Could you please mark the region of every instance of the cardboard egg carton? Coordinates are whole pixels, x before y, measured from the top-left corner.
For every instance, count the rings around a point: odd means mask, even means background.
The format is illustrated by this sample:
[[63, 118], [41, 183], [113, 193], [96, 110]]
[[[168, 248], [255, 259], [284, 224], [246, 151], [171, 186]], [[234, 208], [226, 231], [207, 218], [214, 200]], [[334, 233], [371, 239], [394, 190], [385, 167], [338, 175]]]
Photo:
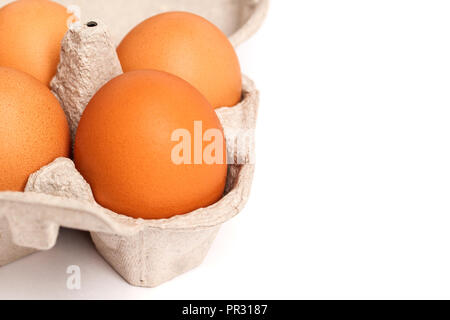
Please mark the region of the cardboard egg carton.
[[[98, 251], [125, 280], [134, 286], [155, 287], [199, 265], [205, 257], [221, 225], [239, 213], [245, 205], [249, 195], [254, 171], [254, 131], [256, 124], [259, 95], [252, 81], [243, 76], [243, 98], [240, 104], [230, 108], [226, 107], [215, 110], [225, 130], [229, 166], [226, 188], [223, 199], [211, 206], [169, 219], [151, 220], [135, 219], [112, 212], [96, 203], [90, 186], [76, 169], [74, 163], [69, 158], [60, 158], [31, 175], [24, 192], [0, 192], [0, 267], [37, 251], [51, 249], [56, 243], [60, 226], [89, 231]], [[59, 99], [68, 119], [73, 137], [85, 107], [96, 92], [111, 79], [121, 74], [122, 70], [115, 49], [116, 43], [103, 21], [95, 19], [96, 24], [73, 23], [63, 40], [59, 69], [51, 84], [52, 91]], [[188, 3], [200, 12], [203, 8], [219, 14], [221, 5], [226, 13], [236, 6], [236, 1], [217, 1], [216, 7], [210, 5], [211, 1], [162, 1], [152, 1], [148, 8], [163, 10], [185, 10]], [[236, 43], [250, 35], [262, 22], [268, 1], [239, 1], [242, 5], [254, 8], [255, 15], [249, 15], [250, 26], [246, 24], [234, 33]], [[109, 4], [109, 1], [60, 0], [65, 4], [77, 3], [86, 8], [95, 3]], [[107, 11], [120, 11], [121, 7], [111, 6]], [[131, 18], [128, 24], [132, 25], [140, 22]], [[155, 13], [149, 9], [148, 17]], [[233, 22], [240, 21], [236, 18], [230, 18]], [[121, 3], [126, 1], [116, 0], [114, 2]]]

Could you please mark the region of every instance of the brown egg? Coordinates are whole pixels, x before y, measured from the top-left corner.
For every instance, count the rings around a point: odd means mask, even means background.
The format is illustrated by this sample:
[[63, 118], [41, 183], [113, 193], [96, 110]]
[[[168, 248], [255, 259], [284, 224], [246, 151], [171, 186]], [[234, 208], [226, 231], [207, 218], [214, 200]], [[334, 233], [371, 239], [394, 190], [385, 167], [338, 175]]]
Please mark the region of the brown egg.
[[123, 68], [125, 72], [134, 70], [151, 69], [164, 71], [179, 76], [197, 88], [208, 100], [214, 108], [225, 106], [234, 106], [240, 101], [242, 92], [242, 82], [240, 64], [234, 49], [226, 36], [214, 25], [202, 17], [186, 12], [169, 12], [152, 17], [138, 25], [124, 38], [117, 51]]
[[23, 191], [29, 176], [36, 171], [59, 157], [68, 157], [71, 145], [68, 124], [64, 113], [57, 100], [47, 87], [31, 76], [22, 72], [8, 68], [0, 67], [0, 191]]
[[17, 69], [30, 74], [48, 86], [55, 73], [59, 62], [61, 42], [65, 34], [68, 29], [67, 24], [69, 16], [65, 7], [52, 1], [44, 0], [20, 0], [11, 3], [0, 9], [0, 66], [9, 67]]
[[218, 118], [208, 101], [192, 86], [180, 78], [164, 72], [146, 70], [126, 73], [114, 79], [101, 88], [88, 105], [82, 117], [77, 131], [74, 155], [77, 168], [91, 186], [97, 202], [115, 212], [138, 218], [152, 219], [167, 218], [208, 206], [218, 201], [223, 195], [227, 175], [226, 148], [222, 127]]

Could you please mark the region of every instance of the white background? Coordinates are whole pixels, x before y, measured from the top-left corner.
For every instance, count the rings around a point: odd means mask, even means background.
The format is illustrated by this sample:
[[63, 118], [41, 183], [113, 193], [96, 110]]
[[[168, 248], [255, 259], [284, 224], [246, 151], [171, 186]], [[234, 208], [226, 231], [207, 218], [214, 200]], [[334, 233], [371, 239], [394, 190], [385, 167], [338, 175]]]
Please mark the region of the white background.
[[[250, 40], [238, 49], [244, 72], [255, 80], [261, 92], [261, 108], [258, 126], [257, 168], [251, 200], [242, 214], [224, 226], [204, 263], [198, 268], [155, 289], [133, 288], [120, 278], [97, 253], [86, 233], [64, 230], [55, 249], [29, 257], [0, 269], [0, 298], [45, 298], [222, 299], [411, 298], [450, 298], [450, 2], [434, 0], [323, 0], [305, 1], [272, 0], [269, 16], [263, 28]], [[66, 290], [66, 267], [73, 264], [80, 265], [82, 274], [82, 291]]]

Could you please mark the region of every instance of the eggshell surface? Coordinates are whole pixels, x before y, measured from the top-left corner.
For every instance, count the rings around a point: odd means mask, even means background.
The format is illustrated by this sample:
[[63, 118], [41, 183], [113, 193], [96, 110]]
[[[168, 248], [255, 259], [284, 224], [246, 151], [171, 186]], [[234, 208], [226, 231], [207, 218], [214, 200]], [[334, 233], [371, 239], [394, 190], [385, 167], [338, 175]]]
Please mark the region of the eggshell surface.
[[151, 69], [163, 71], [176, 75], [187, 81], [201, 92], [208, 100], [214, 108], [226, 106], [230, 107], [235, 105], [240, 101], [242, 93], [242, 79], [239, 61], [234, 48], [224, 33], [214, 25], [202, 17], [186, 12], [169, 12], [152, 17], [135, 27], [123, 40], [117, 50], [120, 61], [125, 72], [134, 70]]
[[46, 86], [28, 74], [9, 68], [0, 67], [0, 191], [23, 191], [30, 175], [59, 157], [68, 157], [70, 152], [70, 138], [68, 124], [63, 111], [58, 101]]
[[[74, 157], [77, 168], [91, 186], [96, 200], [101, 205], [115, 212], [136, 218], [153, 219], [168, 218], [173, 216], [190, 212], [217, 202], [223, 195], [227, 175], [226, 146], [220, 121], [208, 101], [192, 86], [182, 79], [164, 72], [146, 70], [126, 73], [112, 80], [99, 90], [87, 106], [79, 125], [76, 137]], [[211, 129], [220, 132], [218, 155], [222, 154], [221, 161], [208, 165], [204, 160], [200, 164], [190, 163], [177, 163], [173, 157], [173, 150], [180, 142], [172, 136], [180, 130], [191, 135], [191, 147], [183, 151], [191, 154], [193, 159], [198, 143], [194, 143], [195, 137], [195, 123], [202, 123], [201, 136]], [[208, 147], [208, 143], [200, 143], [200, 153]]]
[[20, 0], [11, 3], [0, 9], [0, 66], [11, 67], [30, 74], [48, 86], [51, 80], [56, 73], [60, 55], [61, 42], [68, 29], [68, 20], [70, 16], [65, 7], [52, 1], [44, 0]]

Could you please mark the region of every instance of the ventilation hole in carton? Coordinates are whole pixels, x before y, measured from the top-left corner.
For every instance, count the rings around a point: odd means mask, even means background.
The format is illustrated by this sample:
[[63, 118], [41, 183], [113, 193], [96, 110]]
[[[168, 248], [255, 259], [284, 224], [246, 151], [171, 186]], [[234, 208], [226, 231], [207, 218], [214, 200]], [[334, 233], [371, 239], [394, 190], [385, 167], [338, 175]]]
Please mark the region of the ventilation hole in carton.
[[98, 23], [94, 21], [91, 21], [86, 24], [86, 25], [91, 28], [94, 27], [98, 26]]

